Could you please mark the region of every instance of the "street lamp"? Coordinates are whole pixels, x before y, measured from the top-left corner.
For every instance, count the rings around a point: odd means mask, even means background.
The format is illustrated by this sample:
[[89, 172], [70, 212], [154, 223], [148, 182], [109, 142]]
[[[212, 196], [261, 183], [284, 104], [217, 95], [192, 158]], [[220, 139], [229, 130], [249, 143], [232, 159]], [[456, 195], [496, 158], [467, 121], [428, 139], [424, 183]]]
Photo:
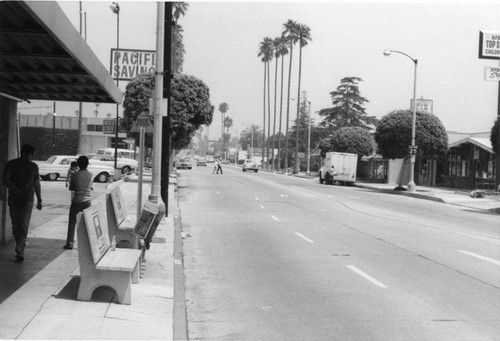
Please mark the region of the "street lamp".
[[414, 77], [413, 94], [412, 113], [413, 111], [412, 118], [412, 128], [411, 145], [409, 150], [411, 163], [410, 172], [410, 179], [407, 188], [408, 192], [416, 192], [416, 186], [414, 180], [415, 157], [416, 157], [417, 148], [415, 145], [415, 136], [416, 114], [416, 96], [417, 68], [418, 60], [413, 58], [407, 54], [403, 52], [394, 50], [390, 50], [386, 49], [383, 53], [385, 56], [389, 56], [393, 53], [398, 53], [403, 55], [407, 57], [413, 61], [414, 65]]
[[[118, 57], [117, 59], [116, 57], [116, 67], [117, 73], [116, 78], [116, 82], [117, 88], [119, 85], [119, 77], [120, 73], [119, 68], [119, 20], [120, 8], [118, 3], [116, 2], [112, 2], [114, 3], [110, 7], [113, 13], [117, 15], [117, 49], [116, 53]], [[119, 103], [117, 103], [116, 108], [116, 112], [115, 135], [115, 149], [114, 168], [117, 169], [118, 144], [118, 140], [119, 118]]]
[[[55, 129], [56, 111], [56, 102], [53, 102], [53, 119], [52, 136], [52, 147], [55, 148]], [[54, 153], [54, 150], [53, 151]]]
[[309, 176], [310, 174], [310, 139], [311, 119], [311, 101], [308, 101], [309, 106], [308, 119], [308, 138], [307, 157], [307, 166], [306, 175]]

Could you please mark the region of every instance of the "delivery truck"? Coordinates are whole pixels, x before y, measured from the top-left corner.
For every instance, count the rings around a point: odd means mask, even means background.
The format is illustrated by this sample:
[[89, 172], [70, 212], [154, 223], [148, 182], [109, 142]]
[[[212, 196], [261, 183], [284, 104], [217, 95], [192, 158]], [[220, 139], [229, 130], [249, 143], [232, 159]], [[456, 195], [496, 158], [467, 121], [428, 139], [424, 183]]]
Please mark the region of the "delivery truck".
[[327, 152], [323, 161], [322, 166], [319, 172], [319, 182], [329, 184], [339, 183], [346, 184], [351, 184], [356, 181], [357, 159], [357, 154], [334, 152]]

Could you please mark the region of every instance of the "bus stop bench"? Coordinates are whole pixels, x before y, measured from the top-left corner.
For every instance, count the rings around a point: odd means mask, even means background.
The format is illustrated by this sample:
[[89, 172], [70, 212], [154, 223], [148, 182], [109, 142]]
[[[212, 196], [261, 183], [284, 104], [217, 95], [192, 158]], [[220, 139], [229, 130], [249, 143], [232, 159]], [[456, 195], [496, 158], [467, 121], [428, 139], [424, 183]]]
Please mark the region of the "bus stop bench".
[[104, 210], [101, 204], [95, 204], [78, 214], [77, 223], [77, 232], [78, 252], [80, 275], [81, 279], [77, 296], [77, 300], [91, 301], [93, 292], [99, 287], [104, 286], [112, 288], [116, 293], [119, 303], [124, 304], [131, 304], [131, 283], [138, 283], [139, 277], [141, 250], [135, 249], [118, 249], [112, 250], [109, 239], [107, 223], [104, 214]]
[[110, 192], [106, 194], [105, 200], [106, 204], [106, 214], [108, 225], [109, 237], [111, 241], [114, 235], [118, 248], [126, 248], [139, 249], [139, 238], [132, 233], [137, 219], [136, 214], [130, 214], [126, 212], [125, 203], [119, 186], [115, 186]]

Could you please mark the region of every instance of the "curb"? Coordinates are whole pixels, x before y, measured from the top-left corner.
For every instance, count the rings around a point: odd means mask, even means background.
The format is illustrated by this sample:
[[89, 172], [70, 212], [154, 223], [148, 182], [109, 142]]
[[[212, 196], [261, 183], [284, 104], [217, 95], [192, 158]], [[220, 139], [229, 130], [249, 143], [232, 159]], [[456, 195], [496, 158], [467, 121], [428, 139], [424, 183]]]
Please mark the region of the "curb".
[[370, 190], [385, 193], [387, 194], [400, 195], [408, 196], [421, 199], [429, 200], [437, 202], [446, 203], [443, 199], [433, 196], [423, 194], [415, 193], [409, 193], [405, 191], [396, 191], [392, 189], [383, 189], [375, 188], [371, 186], [367, 186], [359, 183], [354, 183], [354, 187], [356, 187]]

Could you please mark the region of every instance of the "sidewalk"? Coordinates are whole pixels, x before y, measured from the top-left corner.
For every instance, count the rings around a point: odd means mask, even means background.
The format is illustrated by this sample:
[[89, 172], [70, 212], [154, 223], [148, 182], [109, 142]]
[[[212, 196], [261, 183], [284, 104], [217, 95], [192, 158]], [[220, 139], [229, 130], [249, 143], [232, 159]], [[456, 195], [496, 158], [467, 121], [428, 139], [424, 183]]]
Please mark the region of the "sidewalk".
[[[115, 302], [114, 291], [107, 288], [98, 288], [94, 293], [92, 301], [86, 302], [76, 300], [79, 282], [78, 250], [63, 250], [66, 237], [68, 215], [61, 216], [33, 230], [29, 234], [24, 263], [14, 262], [14, 241], [0, 246], [0, 339], [134, 339], [139, 340], [152, 339], [173, 340], [174, 272], [174, 217], [177, 213], [177, 206], [174, 200], [174, 184], [169, 189], [169, 216], [163, 219], [158, 227], [150, 247], [146, 252], [146, 264], [142, 266], [139, 284], [132, 284], [132, 305], [122, 305]], [[130, 213], [136, 213], [137, 182], [121, 182], [120, 188]], [[142, 203], [146, 201], [150, 192], [150, 184], [143, 183]], [[104, 201], [103, 195], [93, 201]]]
[[[410, 196], [416, 198], [429, 200], [481, 210], [487, 211], [493, 213], [500, 213], [500, 195], [487, 195], [483, 198], [472, 198], [469, 191], [461, 191], [447, 188], [435, 187], [417, 186], [417, 191], [414, 193], [410, 193], [406, 191], [393, 190], [398, 185], [394, 184], [381, 183], [359, 182], [354, 182], [355, 187], [367, 189], [389, 194]], [[270, 170], [262, 169], [262, 171], [281, 175], [294, 176], [309, 179], [318, 179], [318, 175], [317, 172], [312, 172], [308, 176], [304, 171], [297, 174], [285, 173], [280, 173]]]
[[393, 190], [397, 185], [393, 184], [379, 183], [371, 183], [355, 182], [356, 187], [368, 189], [390, 194], [410, 196], [412, 197], [440, 202], [455, 205], [481, 210], [488, 211], [494, 213], [500, 213], [500, 195], [487, 195], [483, 198], [474, 198], [470, 197], [469, 192], [461, 191], [447, 188], [418, 186], [415, 193], [410, 193], [406, 191]]

